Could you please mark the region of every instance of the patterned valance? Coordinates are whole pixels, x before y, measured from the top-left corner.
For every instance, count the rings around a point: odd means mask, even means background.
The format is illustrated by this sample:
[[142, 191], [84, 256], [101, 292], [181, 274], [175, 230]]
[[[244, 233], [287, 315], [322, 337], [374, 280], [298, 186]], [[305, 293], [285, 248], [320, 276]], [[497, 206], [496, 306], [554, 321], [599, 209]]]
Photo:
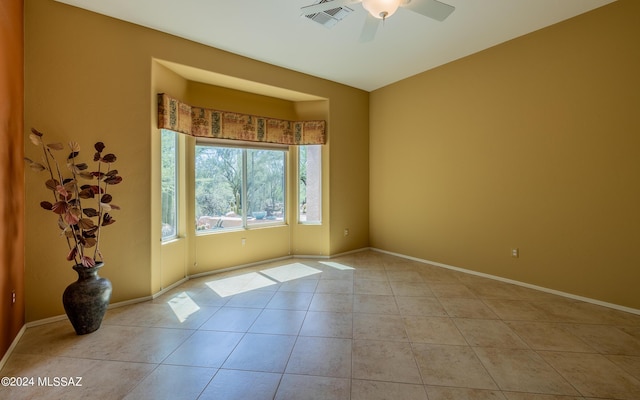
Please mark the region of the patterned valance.
[[197, 137], [225, 139], [274, 143], [290, 145], [303, 145], [326, 144], [326, 124], [324, 120], [304, 121], [291, 121], [251, 115], [203, 108], [193, 107], [161, 92], [158, 96], [158, 129], [167, 129]]

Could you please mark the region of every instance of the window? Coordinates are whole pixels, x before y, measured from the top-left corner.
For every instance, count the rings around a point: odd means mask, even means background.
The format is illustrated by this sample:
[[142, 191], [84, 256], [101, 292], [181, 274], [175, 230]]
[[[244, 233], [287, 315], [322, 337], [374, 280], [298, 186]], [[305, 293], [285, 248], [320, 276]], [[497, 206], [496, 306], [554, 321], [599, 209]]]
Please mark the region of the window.
[[282, 149], [250, 148], [230, 147], [206, 144], [197, 144], [195, 150], [195, 183], [196, 219], [198, 231], [215, 231], [278, 224], [285, 224], [285, 202], [286, 150]]
[[321, 191], [322, 182], [321, 177], [321, 145], [309, 145], [307, 146], [299, 146], [299, 166], [298, 170], [299, 182], [298, 198], [299, 204], [299, 214], [298, 221], [301, 223], [321, 223], [321, 206], [322, 202]]
[[177, 152], [178, 148], [177, 143], [177, 134], [169, 130], [161, 130], [161, 163], [162, 167], [161, 176], [161, 185], [162, 195], [161, 199], [162, 215], [162, 241], [173, 239], [177, 236], [178, 213], [177, 190]]

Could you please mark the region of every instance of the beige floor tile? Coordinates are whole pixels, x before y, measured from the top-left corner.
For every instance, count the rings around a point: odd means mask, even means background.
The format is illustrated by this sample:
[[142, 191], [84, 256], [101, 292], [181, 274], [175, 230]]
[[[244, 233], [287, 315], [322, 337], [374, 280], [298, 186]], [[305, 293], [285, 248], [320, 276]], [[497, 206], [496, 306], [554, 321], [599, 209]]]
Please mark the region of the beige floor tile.
[[163, 304], [146, 302], [129, 306], [120, 307], [108, 310], [103, 321], [104, 325], [116, 325], [139, 326], [187, 329], [197, 329], [217, 311], [220, 307], [200, 306], [197, 304], [188, 296], [182, 292]]
[[606, 357], [632, 376], [640, 381], [640, 357], [634, 356], [607, 355]]
[[99, 331], [92, 333], [90, 345], [73, 346], [66, 354], [71, 357], [83, 357], [99, 359], [152, 363], [158, 363], [163, 360], [195, 332], [191, 330], [156, 328], [151, 328], [103, 326]]
[[271, 279], [281, 283], [305, 278], [310, 278], [319, 279], [320, 275], [323, 271], [305, 264], [304, 262], [298, 262], [293, 260], [287, 263], [282, 263], [282, 265], [276, 265], [260, 270], [260, 274], [266, 276]]
[[439, 344], [462, 345], [466, 345], [467, 343], [452, 320], [448, 318], [436, 317], [411, 316], [403, 318], [405, 329], [411, 343], [430, 343]]
[[410, 297], [396, 297], [396, 301], [398, 306], [399, 312], [403, 315], [435, 316], [448, 316], [444, 308], [437, 298], [433, 297], [426, 297], [412, 296]]
[[536, 302], [544, 302], [565, 301], [574, 302], [575, 300], [562, 297], [558, 295], [540, 290], [537, 290], [532, 288], [517, 286], [516, 289], [520, 298]]
[[423, 280], [425, 282], [429, 284], [436, 282], [440, 282], [459, 283], [459, 275], [457, 272], [449, 270], [443, 268], [430, 265], [425, 265], [423, 269], [421, 269], [419, 273]]
[[401, 266], [399, 269], [393, 268], [394, 269], [387, 268], [386, 271], [387, 275], [387, 279], [391, 282], [397, 282], [401, 281], [410, 282], [422, 282], [422, 276], [416, 271], [412, 268], [408, 270], [406, 269], [403, 270]]
[[367, 340], [354, 340], [352, 345], [353, 347], [353, 364], [352, 375], [353, 379], [384, 381], [390, 382], [405, 383], [422, 384], [422, 380], [409, 343], [405, 342], [377, 341]]
[[245, 300], [246, 295], [258, 292], [272, 292], [278, 290], [280, 283], [274, 279], [271, 279], [254, 268], [247, 268], [245, 269], [240, 269], [219, 275], [212, 276], [210, 280], [206, 281], [205, 285], [220, 296], [226, 298], [228, 297], [232, 299], [237, 297]]
[[349, 280], [327, 279], [321, 279], [318, 284], [315, 293], [333, 293], [352, 294], [354, 291], [354, 286], [353, 281]]
[[[147, 302], [143, 303], [120, 307], [108, 310], [103, 320], [103, 324], [108, 325], [126, 325], [133, 326], [150, 327], [166, 316], [170, 309], [166, 302], [160, 303], [154, 303]], [[179, 296], [171, 296], [175, 298]]]
[[386, 272], [383, 268], [381, 269], [356, 269], [354, 275], [356, 284], [358, 280], [369, 280], [384, 281], [388, 281]]
[[274, 400], [349, 400], [350, 396], [350, 380], [343, 378], [336, 378], [300, 375], [285, 374], [282, 379]]
[[475, 294], [465, 285], [461, 283], [442, 283], [434, 282], [429, 284], [430, 289], [431, 289], [435, 296], [440, 298], [445, 297], [451, 297], [473, 299], [477, 298]]
[[353, 311], [357, 313], [393, 314], [398, 314], [399, 312], [395, 296], [358, 294], [360, 295], [354, 295]]
[[[338, 269], [331, 267], [318, 267], [324, 270], [320, 277], [320, 281], [325, 280], [338, 280], [349, 281], [353, 284], [355, 274], [355, 270], [350, 270]], [[331, 260], [335, 263], [336, 261]]]
[[470, 289], [477, 297], [491, 299], [501, 299], [522, 300], [523, 298], [519, 286], [497, 281], [489, 281], [487, 282], [470, 286]]
[[221, 366], [243, 337], [242, 333], [223, 332], [215, 331], [198, 331], [191, 336], [163, 361], [164, 364], [217, 368]]
[[391, 256], [383, 261], [384, 267], [387, 272], [392, 271], [419, 271], [423, 268], [425, 264], [420, 262], [415, 261]]
[[551, 315], [554, 320], [558, 320], [564, 322], [570, 322], [590, 324], [604, 324], [619, 325], [640, 326], [640, 315], [633, 314], [607, 308], [598, 305], [586, 303], [578, 301], [570, 301], [566, 299], [559, 298], [559, 300], [551, 302], [537, 302], [536, 306]]
[[434, 296], [429, 286], [425, 283], [421, 281], [417, 282], [397, 281], [390, 281], [392, 291], [395, 296], [415, 296], [430, 297]]
[[553, 323], [516, 321], [509, 321], [505, 323], [515, 332], [534, 350], [552, 350], [578, 352], [594, 352], [594, 349], [582, 340], [565, 329], [564, 325]]
[[351, 359], [352, 343], [351, 339], [312, 337], [299, 337], [295, 345], [284, 373], [291, 374], [308, 375], [343, 378], [351, 378]]
[[281, 379], [282, 374], [276, 373], [220, 369], [203, 392], [200, 399], [205, 400], [273, 400], [275, 394]]
[[379, 280], [357, 279], [354, 284], [354, 294], [377, 295], [393, 295], [392, 289], [390, 283], [385, 280]]
[[[89, 398], [109, 399], [110, 398], [119, 399], [125, 396], [134, 386], [151, 372], [155, 365], [151, 364], [132, 362], [102, 361], [80, 373], [84, 377], [83, 381], [83, 390], [87, 390], [80, 398], [84, 399]], [[77, 358], [74, 362], [78, 362]], [[116, 386], [113, 382], [117, 382]], [[65, 396], [65, 400], [69, 397]], [[86, 382], [86, 389], [84, 383]]]
[[438, 297], [438, 299], [448, 315], [452, 317], [465, 318], [492, 319], [498, 319], [498, 317], [482, 300], [471, 298]]
[[339, 294], [315, 293], [309, 308], [310, 311], [344, 312], [349, 313], [353, 312], [353, 294]]
[[[78, 400], [87, 398], [112, 399], [121, 399], [155, 368], [156, 364], [134, 363], [61, 357], [48, 357], [29, 355], [19, 355], [13, 354], [0, 375], [4, 377], [9, 376], [33, 378], [33, 386], [23, 387], [10, 387], [0, 386], [0, 398], [13, 400], [30, 399], [46, 400], [51, 399]], [[74, 386], [56, 386], [55, 378], [72, 378]]]
[[272, 298], [274, 294], [274, 292], [262, 290], [257, 290], [255, 291], [251, 291], [238, 294], [232, 296], [225, 305], [232, 307], [264, 308]]
[[353, 379], [351, 385], [351, 400], [389, 400], [393, 399], [404, 400], [428, 400], [424, 385], [400, 383], [360, 380]]
[[420, 371], [423, 380], [426, 385], [446, 386], [468, 388], [489, 389], [493, 390], [498, 388], [495, 383], [474, 352], [469, 346], [459, 346], [428, 344], [413, 344], [413, 349]]
[[617, 366], [603, 355], [595, 354], [548, 352], [541, 352], [542, 357], [570, 382], [583, 396], [588, 397], [623, 399], [640, 399], [640, 380], [636, 379]]
[[528, 348], [528, 346], [504, 322], [497, 320], [465, 319], [454, 319], [455, 324], [471, 347], [476, 347], [519, 348]]
[[64, 355], [70, 347], [77, 345], [81, 343], [91, 341], [91, 335], [86, 335], [80, 336], [76, 335], [70, 322], [65, 320], [28, 328], [23, 335], [14, 350], [12, 354], [25, 354], [54, 356], [59, 355]]
[[200, 329], [205, 330], [212, 330], [232, 332], [246, 332], [253, 324], [262, 311], [262, 309], [254, 308], [232, 307], [227, 307], [225, 306], [220, 309], [201, 326]]
[[83, 387], [58, 388], [46, 387], [24, 388], [0, 387], [0, 399], [86, 399], [159, 398], [210, 399], [291, 399], [514, 400], [640, 399], [640, 315], [633, 314], [373, 251], [363, 251], [323, 261], [293, 258], [192, 279], [150, 301], [109, 310], [99, 331], [78, 337], [67, 320], [27, 328], [1, 371], [0, 376], [53, 377], [81, 375]]
[[574, 335], [578, 337], [602, 354], [621, 355], [631, 355], [640, 356], [640, 340], [639, 340], [614, 326], [602, 325], [570, 324], [565, 324], [566, 329]]
[[233, 351], [223, 365], [223, 369], [234, 369], [263, 372], [284, 372], [288, 360], [296, 339], [295, 336], [280, 335], [258, 334], [247, 333]]
[[[226, 305], [226, 304], [230, 298], [221, 296], [207, 286], [206, 286], [201, 289], [192, 291], [187, 289], [187, 292], [193, 301], [200, 306], [213, 307], [218, 307]], [[152, 301], [155, 303], [161, 303], [166, 302], [167, 299], [157, 298]], [[180, 290], [180, 287], [176, 288]]]
[[632, 336], [638, 340], [640, 340], [640, 327], [630, 326], [618, 326], [619, 329], [628, 334]]
[[309, 307], [314, 293], [302, 292], [297, 292], [277, 291], [266, 306], [266, 308], [274, 309], [293, 310], [302, 310], [306, 311]]
[[353, 313], [353, 335], [354, 339], [384, 340], [401, 341], [408, 341], [407, 333], [404, 326], [402, 317], [398, 315], [374, 314], [367, 314]]
[[530, 301], [526, 300], [496, 299], [491, 299], [487, 298], [482, 300], [489, 308], [503, 320], [518, 321], [554, 321], [548, 314], [548, 313], [533, 305]]
[[492, 377], [502, 390], [548, 394], [569, 395], [574, 396], [579, 394], [573, 387], [535, 352], [530, 350], [514, 349], [482, 348], [477, 347], [473, 349]]
[[504, 395], [499, 391], [475, 389], [431, 386], [427, 386], [426, 389], [430, 400], [505, 400]]
[[306, 313], [305, 311], [293, 310], [265, 309], [258, 317], [248, 332], [257, 333], [277, 334], [290, 335], [297, 335], [303, 323]]
[[282, 283], [277, 291], [282, 292], [304, 292], [311, 293], [315, 292], [320, 280], [316, 279], [300, 279]]
[[197, 400], [218, 369], [213, 368], [204, 368], [183, 366], [165, 365], [160, 365], [149, 375], [136, 386], [124, 399], [127, 400]]
[[305, 320], [300, 331], [300, 336], [316, 336], [325, 337], [348, 338], [353, 338], [353, 317], [352, 313], [318, 312], [309, 311], [306, 316]]
[[[102, 360], [127, 361], [153, 363], [159, 363], [195, 332], [191, 330], [128, 326], [103, 325], [99, 330], [88, 335], [77, 336], [66, 326], [56, 325], [61, 328], [59, 333], [52, 334], [52, 338], [42, 339], [50, 327], [44, 326], [33, 328], [26, 340], [21, 342], [16, 348], [17, 353], [56, 355], [68, 357], [88, 358]], [[38, 341], [42, 342], [38, 345], [34, 344]]]
[[537, 394], [533, 393], [511, 392], [503, 392], [507, 400], [586, 400], [581, 396], [571, 396], [553, 395]]

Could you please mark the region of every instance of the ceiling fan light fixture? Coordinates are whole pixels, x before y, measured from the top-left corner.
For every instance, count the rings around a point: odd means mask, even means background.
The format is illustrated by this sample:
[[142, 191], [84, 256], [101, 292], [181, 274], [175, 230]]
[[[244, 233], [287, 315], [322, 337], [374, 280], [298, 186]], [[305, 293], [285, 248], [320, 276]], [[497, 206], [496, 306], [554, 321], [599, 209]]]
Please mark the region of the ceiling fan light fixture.
[[362, 4], [364, 9], [368, 11], [373, 17], [380, 19], [385, 19], [389, 17], [395, 13], [403, 0], [362, 0]]

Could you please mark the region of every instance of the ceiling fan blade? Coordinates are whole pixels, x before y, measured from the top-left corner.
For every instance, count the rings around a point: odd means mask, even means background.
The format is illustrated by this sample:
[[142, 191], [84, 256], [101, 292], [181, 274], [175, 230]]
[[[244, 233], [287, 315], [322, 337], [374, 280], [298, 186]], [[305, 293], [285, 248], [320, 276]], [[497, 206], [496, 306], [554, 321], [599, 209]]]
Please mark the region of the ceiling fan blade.
[[410, 0], [404, 7], [410, 9], [410, 10], [438, 21], [444, 21], [455, 9], [455, 7], [441, 2], [436, 0]]
[[362, 0], [334, 0], [330, 1], [327, 1], [307, 6], [301, 8], [301, 15], [310, 15], [334, 9], [341, 7], [358, 3]]
[[375, 36], [381, 20], [374, 17], [367, 12], [365, 21], [360, 37], [359, 41], [364, 43], [365, 42], [369, 42], [373, 40]]

